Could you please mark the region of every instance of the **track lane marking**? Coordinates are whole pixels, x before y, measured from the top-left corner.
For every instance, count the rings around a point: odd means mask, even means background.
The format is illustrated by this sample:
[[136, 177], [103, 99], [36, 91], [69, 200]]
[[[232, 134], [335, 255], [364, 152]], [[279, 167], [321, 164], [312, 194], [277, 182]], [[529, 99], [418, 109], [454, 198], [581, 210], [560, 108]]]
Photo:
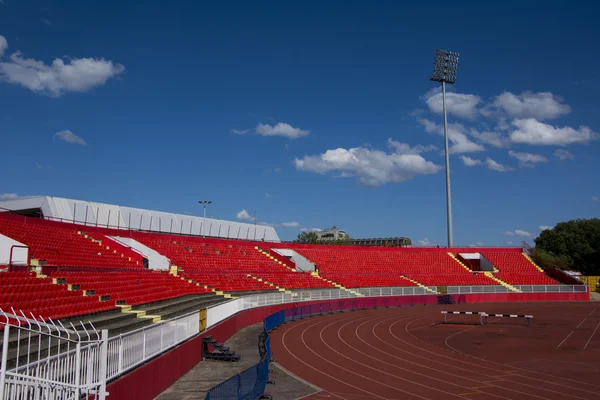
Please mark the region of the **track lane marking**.
[[[442, 357], [453, 361], [462, 363], [494, 371], [504, 372], [488, 366], [467, 361], [455, 359], [451, 357], [430, 351], [422, 347], [417, 346], [402, 340], [391, 331], [393, 324], [390, 327], [390, 333], [398, 340], [415, 348], [434, 355], [438, 357]], [[511, 368], [516, 368], [522, 372], [528, 372], [544, 376], [558, 380], [572, 382], [581, 386], [589, 386], [590, 382], [584, 382], [559, 376], [549, 374], [529, 369], [514, 367]], [[555, 381], [548, 381], [528, 376], [516, 375], [514, 376], [529, 379], [578, 391], [585, 392], [590, 394], [597, 395], [597, 392], [587, 390], [580, 387], [570, 386], [558, 383]], [[502, 366], [503, 367], [511, 367], [510, 365], [484, 359], [461, 352], [454, 351], [464, 356], [481, 362], [485, 364]], [[429, 346], [436, 346], [422, 340], [410, 333], [410, 332], [407, 328], [411, 323], [424, 318], [428, 317], [427, 315], [410, 322], [410, 323], [404, 327], [407, 334], [417, 341], [425, 344]]]
[[588, 340], [586, 344], [583, 349], [584, 350], [586, 349], [590, 342], [593, 337], [600, 326], [600, 321], [594, 330], [592, 334]]

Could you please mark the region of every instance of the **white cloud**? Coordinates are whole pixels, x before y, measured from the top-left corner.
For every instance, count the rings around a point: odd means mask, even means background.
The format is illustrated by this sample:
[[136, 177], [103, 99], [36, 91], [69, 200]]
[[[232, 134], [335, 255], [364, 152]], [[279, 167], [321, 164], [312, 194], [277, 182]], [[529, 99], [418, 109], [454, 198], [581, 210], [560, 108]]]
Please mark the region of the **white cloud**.
[[270, 227], [274, 227], [277, 225], [269, 223], [264, 221], [260, 221], [259, 223], [258, 221], [258, 225]]
[[501, 133], [497, 132], [486, 131], [480, 132], [475, 129], [471, 129], [469, 132], [471, 136], [475, 138], [480, 142], [494, 146], [500, 148], [507, 147], [508, 143], [508, 138], [502, 135]]
[[42, 18], [41, 21], [48, 26], [52, 26], [52, 25], [51, 21], [47, 18]]
[[561, 128], [546, 124], [532, 118], [526, 119], [517, 119], [512, 122], [517, 129], [510, 133], [510, 141], [517, 143], [523, 143], [533, 145], [545, 145], [562, 146], [572, 144], [586, 144], [593, 140], [599, 139], [600, 135], [586, 126], [582, 126], [577, 129], [566, 127]]
[[518, 95], [508, 92], [504, 92], [496, 97], [492, 104], [492, 106], [503, 111], [511, 117], [516, 118], [534, 118], [538, 120], [555, 119], [563, 115], [568, 114], [571, 110], [569, 106], [562, 103], [563, 99], [549, 92], [531, 93], [533, 92], [524, 92]]
[[505, 165], [500, 164], [492, 159], [488, 157], [485, 161], [485, 164], [487, 168], [498, 172], [504, 172], [515, 171], [512, 167]]
[[513, 242], [511, 241], [507, 241], [507, 245], [510, 245], [508, 246], [513, 245]]
[[13, 200], [18, 198], [19, 196], [15, 193], [0, 193], [0, 200]]
[[321, 232], [322, 230], [323, 229], [315, 228], [302, 228], [301, 231], [304, 232]]
[[510, 150], [508, 153], [509, 156], [518, 160], [521, 167], [526, 167], [533, 168], [536, 163], [545, 163], [550, 161], [544, 156], [538, 154], [517, 152]]
[[[484, 151], [485, 147], [469, 140], [469, 139], [465, 133], [465, 129], [463, 125], [459, 124], [448, 124], [448, 137], [452, 145], [449, 150], [452, 154]], [[434, 122], [427, 119], [419, 119], [418, 121], [424, 128], [426, 132], [437, 134], [443, 136], [443, 125], [434, 123]]]
[[279, 225], [282, 227], [298, 228], [301, 226], [298, 222], [294, 221], [290, 221], [292, 222], [284, 222]]
[[512, 236], [529, 237], [533, 237], [534, 235], [530, 233], [523, 230], [518, 229], [514, 231], [506, 231], [504, 234], [508, 236]]
[[[458, 117], [469, 119], [474, 119], [477, 115], [478, 111], [477, 107], [481, 101], [481, 98], [477, 95], [448, 92], [446, 94], [446, 106], [448, 114], [452, 114]], [[441, 90], [438, 87], [425, 94], [425, 100], [430, 110], [438, 114], [442, 114], [443, 108], [443, 102]]]
[[59, 139], [68, 143], [83, 145], [87, 145], [87, 144], [84, 139], [83, 139], [75, 134], [69, 130], [62, 130], [64, 131], [57, 132], [54, 136], [54, 137], [58, 137]]
[[558, 149], [553, 153], [555, 157], [559, 158], [561, 160], [570, 160], [574, 159], [574, 155], [570, 152], [568, 150], [562, 149]]
[[485, 244], [483, 242], [479, 241], [473, 244], [469, 245], [469, 247], [481, 247]]
[[417, 244], [423, 246], [428, 246], [435, 245], [435, 243], [430, 241], [428, 238], [424, 238], [423, 240], [419, 240], [418, 239]]
[[378, 186], [388, 183], [399, 183], [421, 175], [437, 173], [442, 167], [424, 159], [418, 152], [427, 150], [422, 146], [413, 147], [388, 139], [388, 145], [392, 150], [391, 154], [380, 150], [373, 150], [362, 147], [347, 149], [341, 148], [329, 150], [319, 155], [307, 155], [300, 159], [296, 158], [294, 162], [296, 169], [323, 174], [336, 171], [342, 173], [341, 177], [357, 177], [362, 184], [370, 186]]
[[273, 196], [269, 193], [265, 193], [264, 196], [264, 197], [269, 198]]
[[0, 57], [2, 57], [8, 47], [8, 44], [6, 39], [4, 36], [0, 35]]
[[242, 134], [246, 134], [251, 131], [248, 129], [241, 130], [237, 129], [231, 129], [231, 133], [235, 134], [244, 135]]
[[294, 139], [309, 135], [309, 131], [294, 127], [289, 124], [280, 122], [273, 126], [272, 125], [259, 123], [256, 129], [256, 133], [263, 136], [282, 136], [286, 137], [290, 139]]
[[600, 202], [600, 197], [594, 196], [593, 198], [592, 196], [592, 201], [596, 202]]
[[18, 51], [10, 55], [10, 60], [6, 62], [0, 62], [0, 79], [9, 83], [21, 85], [35, 92], [57, 97], [67, 92], [85, 92], [105, 84], [107, 80], [121, 75], [126, 69], [123, 65], [101, 58], [57, 58], [49, 65], [37, 60], [23, 58], [22, 52]]
[[540, 226], [539, 227], [540, 231], [549, 230], [553, 229], [553, 226], [550, 226], [542, 225]]
[[250, 214], [244, 209], [242, 210], [236, 214], [236, 218], [240, 220], [247, 221], [254, 221], [257, 219], [254, 217], [250, 216]]
[[465, 166], [472, 167], [483, 164], [481, 160], [471, 158], [467, 156], [462, 155], [458, 157], [463, 161], [463, 162]]

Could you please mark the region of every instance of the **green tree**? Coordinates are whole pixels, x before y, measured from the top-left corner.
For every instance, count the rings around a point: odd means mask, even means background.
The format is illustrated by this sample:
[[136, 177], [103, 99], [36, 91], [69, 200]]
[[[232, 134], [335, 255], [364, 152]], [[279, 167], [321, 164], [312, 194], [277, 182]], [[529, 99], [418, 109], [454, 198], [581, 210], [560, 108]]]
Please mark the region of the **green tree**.
[[314, 232], [302, 232], [300, 233], [299, 233], [295, 242], [298, 243], [314, 244], [319, 242], [318, 237], [318, 235]]
[[600, 219], [595, 218], [591, 219], [581, 219], [558, 223], [553, 229], [542, 231], [539, 237], [535, 239], [536, 249], [534, 257], [538, 257], [542, 260], [549, 263], [557, 263], [565, 268], [568, 268], [582, 272], [585, 275], [595, 275], [600, 274]]

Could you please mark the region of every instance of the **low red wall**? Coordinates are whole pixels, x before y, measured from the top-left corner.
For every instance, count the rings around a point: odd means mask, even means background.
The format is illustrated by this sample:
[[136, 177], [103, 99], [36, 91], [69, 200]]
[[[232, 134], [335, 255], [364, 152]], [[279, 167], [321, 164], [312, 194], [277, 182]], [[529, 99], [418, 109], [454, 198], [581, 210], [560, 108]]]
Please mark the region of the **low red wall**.
[[[253, 324], [260, 322], [269, 315], [283, 309], [322, 303], [335, 303], [346, 309], [351, 308], [352, 302], [360, 309], [363, 302], [365, 307], [372, 307], [376, 305], [380, 307], [437, 304], [437, 295], [425, 295], [423, 296], [411, 296], [345, 299], [328, 301], [320, 301], [284, 304], [252, 309], [241, 312], [231, 317], [183, 344], [141, 366], [108, 385], [111, 400], [148, 400], [153, 399], [169, 387], [201, 361], [202, 353], [202, 340], [204, 336], [210, 335], [220, 342], [224, 342], [241, 329]], [[518, 293], [510, 294], [484, 294], [452, 295], [455, 301], [472, 303], [483, 302], [546, 301], [574, 301], [589, 300], [589, 293]]]
[[591, 299], [589, 293], [498, 293], [496, 294], [478, 294], [456, 295], [452, 295], [458, 303], [456, 296], [460, 299], [460, 302], [472, 303], [489, 302], [518, 302], [541, 301], [587, 301]]

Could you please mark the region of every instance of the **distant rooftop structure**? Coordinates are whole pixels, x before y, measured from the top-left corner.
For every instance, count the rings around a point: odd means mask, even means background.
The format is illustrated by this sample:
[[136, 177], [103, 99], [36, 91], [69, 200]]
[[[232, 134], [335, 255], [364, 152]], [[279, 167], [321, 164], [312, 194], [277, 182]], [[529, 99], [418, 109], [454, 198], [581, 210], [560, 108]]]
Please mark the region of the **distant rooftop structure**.
[[411, 246], [412, 242], [410, 238], [402, 237], [375, 238], [351, 239], [350, 237], [345, 231], [333, 226], [332, 228], [316, 232], [319, 240], [323, 242], [343, 240], [348, 239], [348, 244], [359, 246], [387, 246], [394, 247]]
[[351, 245], [362, 246], [384, 246], [397, 247], [412, 246], [412, 242], [410, 238], [402, 237], [390, 237], [386, 238], [375, 238], [355, 239], [351, 240]]
[[349, 238], [349, 235], [344, 231], [339, 229], [335, 226], [331, 227], [333, 228], [315, 232], [317, 234], [319, 241], [334, 241], [341, 240]]
[[281, 242], [273, 227], [229, 221], [179, 214], [148, 210], [108, 204], [47, 196], [33, 196], [0, 201], [0, 212], [10, 212], [15, 214], [83, 225], [105, 227], [119, 229], [157, 232], [234, 239], [273, 242]]

